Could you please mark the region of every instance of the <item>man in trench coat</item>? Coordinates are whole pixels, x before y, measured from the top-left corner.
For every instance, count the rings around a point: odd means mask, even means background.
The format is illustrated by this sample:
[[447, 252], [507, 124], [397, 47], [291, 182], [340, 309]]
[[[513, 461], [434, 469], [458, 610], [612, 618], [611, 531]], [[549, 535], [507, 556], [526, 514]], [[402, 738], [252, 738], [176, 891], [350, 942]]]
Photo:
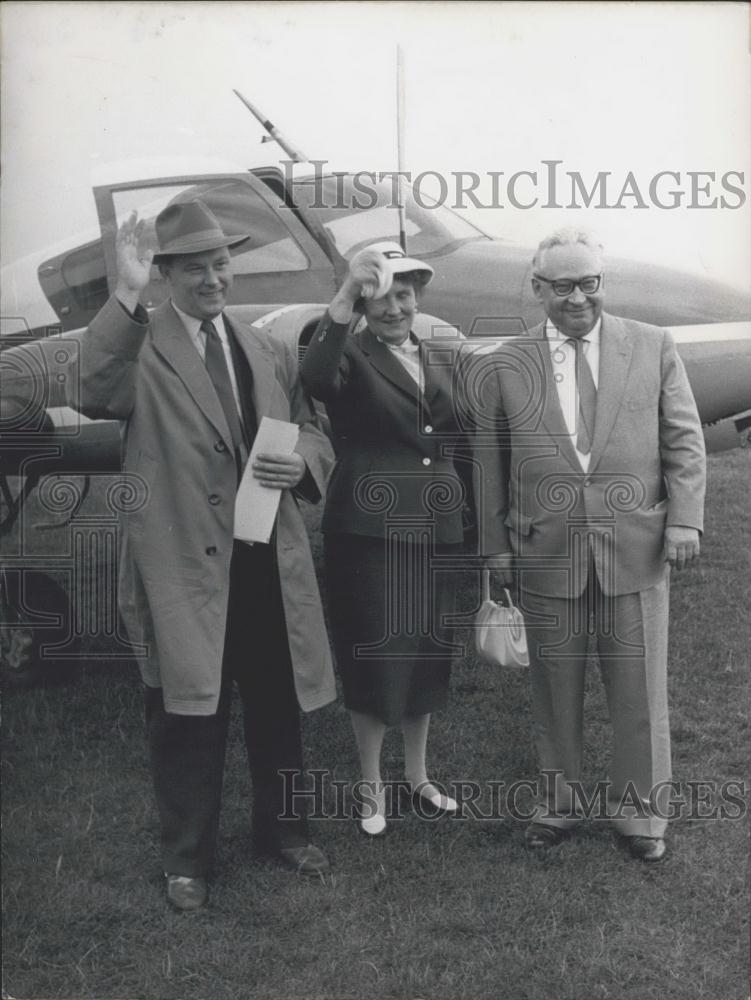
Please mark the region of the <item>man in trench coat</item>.
[[[327, 857], [309, 841], [305, 818], [281, 818], [283, 811], [293, 812], [291, 775], [303, 770], [298, 706], [309, 712], [335, 699], [335, 681], [310, 546], [296, 499], [319, 501], [334, 457], [297, 378], [297, 363], [291, 351], [223, 312], [232, 281], [229, 249], [247, 237], [228, 237], [202, 201], [171, 205], [157, 216], [158, 255], [145, 250], [142, 229], [134, 214], [120, 229], [117, 242], [118, 280], [116, 290], [82, 337], [74, 403], [87, 416], [125, 420], [123, 469], [146, 500], [124, 518], [119, 598], [131, 639], [146, 648], [141, 663], [153, 776], [162, 830], [162, 854], [168, 900], [179, 909], [195, 909], [205, 904], [215, 849], [232, 684], [236, 682], [243, 702], [245, 739], [254, 789], [253, 846], [305, 875], [327, 871]], [[260, 455], [252, 471], [264, 486], [282, 488], [280, 507], [270, 545], [251, 545], [233, 538], [235, 496], [257, 427], [263, 415], [299, 424], [299, 438], [293, 455]], [[149, 316], [137, 300], [149, 277], [153, 255], [172, 295]]]

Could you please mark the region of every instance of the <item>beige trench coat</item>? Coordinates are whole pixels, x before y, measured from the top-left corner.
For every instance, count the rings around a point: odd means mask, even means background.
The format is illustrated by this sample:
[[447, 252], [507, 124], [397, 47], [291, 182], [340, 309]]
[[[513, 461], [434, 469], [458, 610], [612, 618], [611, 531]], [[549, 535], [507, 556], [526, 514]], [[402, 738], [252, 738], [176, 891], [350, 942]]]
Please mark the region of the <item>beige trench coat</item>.
[[[122, 614], [132, 640], [145, 644], [139, 660], [145, 684], [163, 688], [167, 712], [206, 716], [215, 713], [219, 696], [233, 538], [236, 470], [229, 428], [203, 363], [169, 301], [147, 318], [144, 312], [133, 319], [114, 297], [109, 300], [83, 336], [78, 368], [72, 379], [72, 404], [89, 416], [125, 420], [124, 461], [125, 482], [133, 487], [132, 510], [123, 516], [119, 596]], [[275, 532], [278, 565], [297, 695], [302, 710], [311, 711], [335, 699], [335, 684], [328, 640], [308, 537], [293, 491], [283, 491]], [[300, 424], [297, 451], [304, 457], [309, 472], [295, 492], [315, 502], [322, 496], [334, 456], [297, 378], [297, 362], [289, 348], [271, 341], [263, 332], [233, 319], [228, 318], [252, 369], [256, 413]]]

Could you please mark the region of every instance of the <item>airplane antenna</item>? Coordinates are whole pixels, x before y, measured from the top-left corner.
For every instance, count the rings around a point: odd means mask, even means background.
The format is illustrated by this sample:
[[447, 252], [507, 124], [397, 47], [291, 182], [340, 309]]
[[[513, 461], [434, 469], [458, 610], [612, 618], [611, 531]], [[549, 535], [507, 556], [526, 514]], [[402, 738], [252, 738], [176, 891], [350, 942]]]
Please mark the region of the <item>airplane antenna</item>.
[[268, 136], [263, 137], [262, 142], [276, 141], [282, 149], [290, 158], [294, 162], [300, 163], [309, 162], [309, 158], [299, 149], [289, 142], [283, 134], [264, 116], [262, 112], [237, 90], [233, 88], [235, 94], [250, 111], [268, 133]]
[[405, 156], [405, 102], [404, 65], [403, 53], [401, 46], [397, 45], [397, 156], [398, 164], [397, 205], [399, 217], [399, 242], [403, 250], [407, 252], [406, 239], [406, 221], [404, 177], [402, 176]]

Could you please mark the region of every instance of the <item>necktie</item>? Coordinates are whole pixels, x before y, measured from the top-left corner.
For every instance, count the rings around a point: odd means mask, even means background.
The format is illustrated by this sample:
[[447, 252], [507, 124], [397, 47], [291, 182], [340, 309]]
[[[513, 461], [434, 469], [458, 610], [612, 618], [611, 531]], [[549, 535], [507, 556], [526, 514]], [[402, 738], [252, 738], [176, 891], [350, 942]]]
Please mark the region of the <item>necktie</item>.
[[201, 329], [206, 336], [205, 365], [220, 402], [231, 433], [239, 476], [247, 456], [247, 446], [233, 391], [223, 347], [213, 322], [205, 319], [201, 324]]
[[575, 352], [575, 361], [576, 379], [579, 402], [576, 427], [577, 435], [576, 448], [582, 454], [590, 454], [594, 433], [597, 393], [590, 366], [584, 354], [583, 346], [584, 340], [577, 338], [570, 338], [567, 342], [573, 345]]

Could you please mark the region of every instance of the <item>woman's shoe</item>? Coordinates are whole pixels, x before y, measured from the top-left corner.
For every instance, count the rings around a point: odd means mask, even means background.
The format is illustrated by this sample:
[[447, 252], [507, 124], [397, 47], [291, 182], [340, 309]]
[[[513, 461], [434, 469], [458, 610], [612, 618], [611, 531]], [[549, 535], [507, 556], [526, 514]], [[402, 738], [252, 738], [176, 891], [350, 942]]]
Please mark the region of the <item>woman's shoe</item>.
[[354, 809], [354, 814], [358, 821], [358, 826], [361, 833], [370, 838], [383, 836], [386, 832], [386, 814], [387, 810], [385, 786], [381, 785], [380, 791], [376, 792], [374, 783], [362, 782], [368, 793], [357, 800]]
[[456, 816], [459, 810], [456, 800], [437, 791], [431, 795], [426, 795], [418, 789], [411, 792], [410, 801], [413, 809], [421, 818], [434, 819], [444, 816]]
[[361, 833], [370, 838], [377, 838], [385, 835], [387, 831], [387, 825], [385, 816], [380, 813], [376, 813], [366, 818], [361, 817], [358, 821], [358, 826]]

